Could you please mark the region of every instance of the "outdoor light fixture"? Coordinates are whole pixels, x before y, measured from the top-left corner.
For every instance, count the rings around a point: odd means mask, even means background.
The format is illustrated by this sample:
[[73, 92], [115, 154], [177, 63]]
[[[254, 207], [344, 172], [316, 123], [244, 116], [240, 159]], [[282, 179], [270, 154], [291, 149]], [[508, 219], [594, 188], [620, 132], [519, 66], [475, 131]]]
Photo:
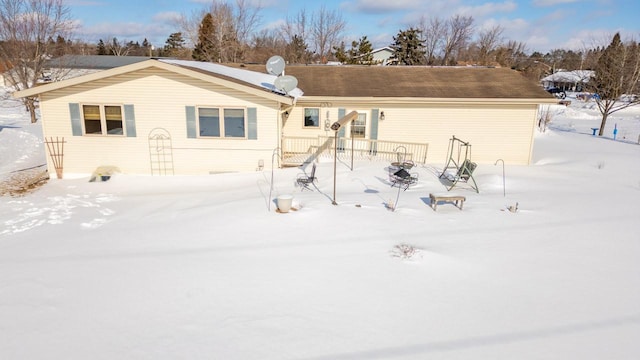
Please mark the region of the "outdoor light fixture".
[[385, 116], [384, 111], [381, 111], [380, 114], [380, 120], [385, 120]]
[[287, 111], [285, 111], [284, 114], [283, 113], [285, 119], [288, 119], [289, 115], [289, 112]]

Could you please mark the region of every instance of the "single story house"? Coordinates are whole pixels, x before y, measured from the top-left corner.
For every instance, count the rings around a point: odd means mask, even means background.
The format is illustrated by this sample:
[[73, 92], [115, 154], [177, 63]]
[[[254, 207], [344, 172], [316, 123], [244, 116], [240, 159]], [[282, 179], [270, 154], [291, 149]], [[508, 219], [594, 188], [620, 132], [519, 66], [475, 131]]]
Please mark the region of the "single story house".
[[[471, 144], [473, 162], [494, 164], [499, 157], [509, 164], [530, 164], [535, 130], [538, 120], [539, 104], [556, 104], [558, 100], [514, 70], [503, 68], [469, 67], [375, 66], [290, 66], [285, 69], [286, 74], [296, 77], [304, 93], [287, 112], [282, 127], [284, 140], [280, 147], [287, 153], [291, 139], [312, 137], [327, 138], [335, 135], [329, 126], [348, 112], [356, 111], [360, 114], [357, 120], [340, 129], [340, 136], [346, 139], [345, 146], [349, 147], [349, 139], [357, 138], [356, 148], [371, 153], [389, 152], [400, 146], [409, 149], [415, 162], [442, 164], [447, 160], [449, 143], [453, 136]], [[428, 144], [428, 154], [424, 154], [418, 144]]]
[[371, 54], [372, 54], [374, 64], [381, 64], [386, 65], [393, 56], [394, 52], [392, 48], [390, 47], [382, 47], [384, 48], [379, 48], [372, 50]]
[[[296, 166], [323, 151], [331, 151], [335, 134], [329, 126], [351, 111], [358, 111], [359, 117], [338, 131], [341, 151], [355, 150], [369, 157], [399, 152], [402, 147], [415, 162], [445, 164], [450, 139], [455, 136], [473, 145], [473, 162], [493, 164], [498, 157], [511, 164], [530, 164], [539, 105], [556, 103], [557, 99], [513, 70], [496, 68], [344, 66], [287, 66], [285, 74], [297, 78], [297, 87], [284, 89], [275, 87], [278, 76], [266, 73], [263, 66], [253, 67], [246, 65], [227, 66], [209, 63], [163, 59], [150, 59], [16, 92], [15, 97], [39, 97], [44, 138], [48, 141], [64, 139], [64, 174], [90, 174], [100, 166], [114, 166], [126, 174], [201, 174], [262, 169], [279, 153], [290, 157], [289, 163]], [[55, 162], [48, 156], [49, 172], [55, 171]], [[303, 161], [292, 156], [304, 154]]]
[[545, 77], [541, 81], [543, 85], [546, 89], [551, 88], [558, 88], [567, 91], [584, 91], [585, 85], [589, 82], [590, 78], [594, 76], [594, 71], [590, 70], [575, 70], [571, 71], [559, 71]]

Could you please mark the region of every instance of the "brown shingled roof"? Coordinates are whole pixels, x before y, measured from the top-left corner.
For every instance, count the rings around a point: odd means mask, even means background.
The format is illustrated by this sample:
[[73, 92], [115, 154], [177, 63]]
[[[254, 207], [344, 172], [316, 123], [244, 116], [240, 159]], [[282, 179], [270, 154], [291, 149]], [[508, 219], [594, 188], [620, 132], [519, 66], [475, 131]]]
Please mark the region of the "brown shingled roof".
[[[553, 97], [541, 88], [542, 87], [513, 70], [504, 68], [463, 67], [386, 66], [346, 66], [290, 65], [285, 68], [285, 74], [295, 76], [298, 80], [298, 87], [304, 91], [304, 96], [370, 97], [411, 97], [434, 98], [500, 98], [523, 99], [548, 99]], [[266, 72], [264, 65], [243, 65], [244, 68], [256, 71]]]

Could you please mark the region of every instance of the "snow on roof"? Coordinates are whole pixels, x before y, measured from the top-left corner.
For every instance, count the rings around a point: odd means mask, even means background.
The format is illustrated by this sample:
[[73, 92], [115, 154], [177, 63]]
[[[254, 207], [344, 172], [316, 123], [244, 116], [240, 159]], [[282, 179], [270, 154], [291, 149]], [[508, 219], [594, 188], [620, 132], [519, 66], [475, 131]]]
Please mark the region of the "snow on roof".
[[590, 70], [575, 70], [571, 71], [559, 71], [543, 78], [542, 81], [553, 82], [558, 82], [575, 83], [582, 82], [586, 83], [594, 75], [594, 71]]
[[371, 51], [371, 53], [375, 53], [383, 51], [386, 51], [393, 52], [393, 49], [391, 47], [387, 46], [386, 47], [378, 48]]
[[277, 93], [291, 96], [297, 99], [303, 95], [303, 91], [297, 87], [289, 92], [287, 93], [276, 88], [274, 83], [277, 76], [244, 69], [235, 68], [213, 63], [183, 60], [163, 59], [157, 59], [160, 61], [169, 64], [197, 69], [212, 73], [230, 77], [265, 89]]

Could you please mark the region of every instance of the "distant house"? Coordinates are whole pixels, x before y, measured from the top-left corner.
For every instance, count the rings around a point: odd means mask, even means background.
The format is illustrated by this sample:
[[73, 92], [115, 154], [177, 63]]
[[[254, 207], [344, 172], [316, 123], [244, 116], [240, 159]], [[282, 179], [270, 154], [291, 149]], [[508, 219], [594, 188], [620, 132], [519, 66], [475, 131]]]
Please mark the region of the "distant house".
[[571, 71], [559, 71], [545, 77], [541, 81], [545, 88], [559, 88], [568, 91], [583, 91], [587, 83], [594, 74], [594, 72], [590, 70], [575, 70]]
[[394, 52], [392, 48], [388, 47], [384, 47], [382, 48], [374, 49], [371, 54], [372, 54], [373, 58], [373, 63], [378, 64], [382, 64], [386, 65], [390, 60], [393, 56]]
[[409, 158], [421, 163], [444, 163], [450, 137], [455, 136], [473, 144], [473, 160], [479, 163], [493, 163], [498, 157], [511, 164], [526, 164], [530, 162], [539, 105], [558, 101], [542, 89], [516, 72], [508, 69], [357, 66], [288, 66], [284, 72], [298, 79], [298, 86], [286, 92], [275, 87], [276, 76], [265, 73], [264, 66], [226, 66], [203, 62], [151, 59], [17, 92], [14, 97], [39, 96], [44, 137], [65, 138], [64, 172], [68, 174], [89, 174], [100, 166], [116, 166], [123, 172], [133, 174], [203, 174], [232, 171], [252, 171], [261, 168], [272, 160], [274, 152], [280, 150], [290, 165], [297, 165], [331, 149], [334, 133], [329, 126], [349, 112], [358, 111], [358, 119], [339, 129], [339, 151], [346, 152], [353, 146], [358, 154], [371, 158], [386, 156], [404, 147]]

